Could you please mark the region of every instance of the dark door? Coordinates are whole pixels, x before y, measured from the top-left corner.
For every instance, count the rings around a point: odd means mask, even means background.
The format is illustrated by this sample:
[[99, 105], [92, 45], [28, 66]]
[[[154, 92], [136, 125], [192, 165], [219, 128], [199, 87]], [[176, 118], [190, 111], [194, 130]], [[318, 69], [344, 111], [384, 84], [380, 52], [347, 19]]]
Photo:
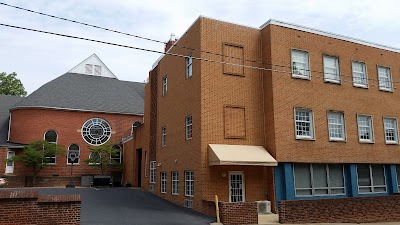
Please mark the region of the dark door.
[[141, 183], [142, 167], [142, 149], [137, 149], [136, 153], [136, 157], [137, 173], [137, 187], [141, 187]]

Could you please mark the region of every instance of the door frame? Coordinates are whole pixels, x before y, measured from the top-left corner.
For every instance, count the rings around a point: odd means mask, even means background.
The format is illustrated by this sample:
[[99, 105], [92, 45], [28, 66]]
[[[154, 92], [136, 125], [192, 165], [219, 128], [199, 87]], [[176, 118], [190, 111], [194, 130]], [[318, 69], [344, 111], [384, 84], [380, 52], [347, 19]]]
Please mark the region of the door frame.
[[[14, 172], [14, 167], [15, 163], [14, 162], [10, 162], [13, 164], [10, 166], [8, 166], [8, 162], [6, 162], [6, 164], [5, 173], [9, 174], [13, 174]], [[7, 159], [9, 159], [9, 153], [13, 153], [13, 156], [15, 156], [15, 151], [9, 150], [7, 152]], [[11, 172], [6, 172], [8, 171], [7, 169], [8, 167], [12, 167], [12, 172], [10, 173]]]
[[231, 175], [241, 175], [242, 177], [242, 191], [243, 199], [242, 203], [243, 202], [247, 201], [245, 199], [246, 194], [245, 189], [245, 176], [244, 171], [230, 171], [228, 172], [229, 180], [228, 186], [229, 196], [229, 202], [233, 202], [231, 200]]

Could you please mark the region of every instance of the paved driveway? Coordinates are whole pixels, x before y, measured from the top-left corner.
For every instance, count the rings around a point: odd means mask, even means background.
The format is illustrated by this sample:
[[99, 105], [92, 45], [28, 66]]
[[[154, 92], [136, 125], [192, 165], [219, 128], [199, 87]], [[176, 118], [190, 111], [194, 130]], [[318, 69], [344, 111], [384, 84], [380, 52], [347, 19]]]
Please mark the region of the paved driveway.
[[81, 223], [83, 225], [172, 225], [207, 225], [216, 219], [208, 217], [185, 208], [170, 203], [154, 195], [138, 190], [126, 188], [102, 188], [98, 189], [84, 188], [67, 189], [65, 188], [38, 188], [39, 192], [46, 195], [51, 194], [80, 194], [82, 200]]

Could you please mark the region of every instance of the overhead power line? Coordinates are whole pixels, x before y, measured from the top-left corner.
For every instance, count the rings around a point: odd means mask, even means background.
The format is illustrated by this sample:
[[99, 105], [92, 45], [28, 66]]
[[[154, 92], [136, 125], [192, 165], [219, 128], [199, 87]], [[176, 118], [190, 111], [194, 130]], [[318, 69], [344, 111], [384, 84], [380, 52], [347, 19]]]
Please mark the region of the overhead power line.
[[[0, 5], [6, 6], [25, 11], [36, 14], [62, 20], [74, 23], [91, 27], [107, 31], [125, 35], [141, 39], [158, 43], [167, 44], [167, 42], [161, 41], [154, 39], [128, 33], [115, 30], [86, 23], [75, 20], [69, 19], [40, 12], [32, 10], [17, 6], [11, 5], [6, 3], [0, 2]], [[197, 49], [176, 44], [174, 44], [174, 47], [177, 47], [190, 50], [218, 56], [226, 57], [228, 58], [242, 60], [248, 62], [258, 63], [263, 66], [259, 68], [264, 68], [264, 64], [272, 67], [287, 68], [291, 70], [292, 66], [288, 66], [276, 64], [264, 63], [260, 61], [249, 59], [231, 56], [214, 52]], [[336, 74], [332, 74], [321, 71], [308, 69], [304, 71], [326, 75], [338, 75]], [[340, 77], [346, 77], [353, 78], [353, 76], [351, 75], [340, 74]], [[372, 81], [380, 81], [377, 79], [369, 78], [365, 78], [365, 80]], [[394, 84], [399, 82], [390, 81], [390, 83]], [[239, 66], [241, 64], [234, 64]], [[317, 75], [313, 77], [318, 77]]]
[[[244, 68], [255, 69], [274, 72], [292, 75], [292, 70], [288, 71], [278, 70], [270, 68], [251, 66], [226, 62], [215, 60], [199, 57], [183, 55], [174, 53], [158, 51], [156, 50], [148, 49], [120, 44], [92, 39], [75, 36], [63, 34], [52, 32], [45, 31], [29, 28], [0, 23], [1, 26], [9, 27], [13, 28], [42, 33], [47, 34], [64, 37], [94, 42], [104, 44], [121, 47], [133, 49], [137, 50], [161, 54], [184, 58], [191, 58], [196, 60], [209, 62], [222, 64], [242, 67]], [[351, 80], [341, 80], [341, 82], [354, 82]], [[321, 76], [315, 76], [309, 75], [309, 77], [321, 78]], [[381, 85], [369, 84], [369, 86], [379, 86]], [[291, 68], [290, 66], [286, 68]], [[396, 89], [395, 87], [392, 88]]]

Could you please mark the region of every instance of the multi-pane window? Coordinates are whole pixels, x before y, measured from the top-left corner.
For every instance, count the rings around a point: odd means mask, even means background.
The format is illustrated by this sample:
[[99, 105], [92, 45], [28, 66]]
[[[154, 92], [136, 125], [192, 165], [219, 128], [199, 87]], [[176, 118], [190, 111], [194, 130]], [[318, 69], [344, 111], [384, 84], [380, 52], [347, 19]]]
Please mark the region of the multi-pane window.
[[365, 63], [354, 61], [352, 63], [353, 85], [355, 86], [362, 87], [368, 87], [368, 83], [366, 69]]
[[358, 125], [359, 141], [364, 142], [373, 142], [373, 135], [372, 124], [372, 120], [371, 116], [362, 115], [358, 115], [357, 120], [358, 118]]
[[156, 181], [156, 161], [151, 161], [150, 164], [150, 183], [155, 183]]
[[186, 117], [186, 140], [188, 140], [192, 139], [192, 115], [190, 115]]
[[295, 122], [296, 138], [304, 139], [309, 139], [314, 137], [313, 126], [313, 114], [311, 110], [307, 109], [302, 109], [299, 108], [295, 109]]
[[359, 193], [382, 193], [386, 192], [386, 189], [385, 170], [383, 165], [375, 164], [358, 164], [357, 167]]
[[394, 118], [384, 118], [384, 123], [385, 139], [386, 143], [390, 144], [394, 143], [398, 143], [398, 137], [397, 124], [397, 120]]
[[179, 173], [177, 172], [173, 172], [171, 173], [172, 181], [172, 194], [177, 195], [179, 194]]
[[343, 170], [343, 164], [294, 164], [295, 190], [296, 196], [307, 196], [330, 195], [341, 195], [345, 194], [345, 190]]
[[334, 112], [330, 111], [329, 113], [328, 111], [328, 121], [329, 135], [329, 139], [332, 140], [345, 140], [344, 118], [344, 114], [341, 112]]
[[297, 77], [309, 79], [310, 78], [309, 61], [309, 57], [307, 52], [305, 51], [303, 51], [292, 49], [291, 53], [292, 67], [292, 75], [293, 77]]
[[89, 164], [100, 164], [101, 160], [101, 156], [99, 152], [92, 152], [89, 156], [90, 161]]
[[324, 71], [324, 77], [325, 81], [333, 82], [336, 83], [340, 83], [339, 63], [339, 61], [337, 57], [323, 55]]
[[188, 196], [194, 196], [194, 172], [192, 171], [185, 171], [185, 195]]
[[[80, 148], [79, 147], [77, 144], [73, 144], [69, 146], [67, 156], [67, 163], [70, 164], [72, 163], [77, 164], [79, 163]], [[70, 156], [75, 156], [73, 161], [72, 161]]]
[[162, 132], [161, 139], [161, 143], [162, 147], [165, 147], [166, 145], [166, 127], [162, 127], [162, 129], [161, 134]]
[[[57, 135], [56, 131], [52, 130], [50, 130], [45, 133], [45, 137], [44, 139], [50, 143], [57, 144], [58, 135]], [[54, 164], [56, 163], [56, 155], [54, 154], [46, 154], [45, 158], [46, 158], [47, 163]]]
[[161, 87], [163, 87], [162, 91], [162, 95], [165, 96], [167, 93], [167, 87], [168, 79], [166, 75], [163, 79], [163, 86]]
[[187, 58], [186, 56], [186, 77], [188, 78], [192, 76], [192, 63], [193, 61], [192, 56], [188, 56]]
[[121, 159], [122, 154], [121, 153], [121, 147], [118, 145], [114, 145], [112, 148], [112, 150], [110, 156], [110, 163], [121, 163], [122, 160]]
[[160, 192], [162, 193], [166, 193], [167, 191], [167, 173], [165, 172], [161, 172], [160, 175], [161, 179], [160, 188]]
[[393, 89], [391, 78], [390, 68], [379, 66], [378, 65], [378, 70], [379, 88], [381, 90], [388, 91], [392, 91]]

